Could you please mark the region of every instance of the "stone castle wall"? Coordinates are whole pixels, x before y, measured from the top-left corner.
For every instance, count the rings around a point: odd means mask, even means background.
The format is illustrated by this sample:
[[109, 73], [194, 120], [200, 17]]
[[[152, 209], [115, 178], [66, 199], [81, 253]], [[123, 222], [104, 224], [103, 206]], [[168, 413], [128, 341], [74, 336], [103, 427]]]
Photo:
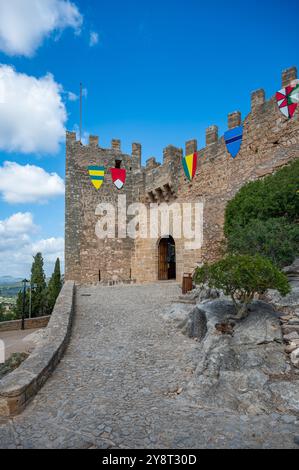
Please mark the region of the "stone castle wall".
[[[51, 317], [49, 316], [44, 316], [42, 317], [26, 318], [24, 322], [24, 328], [25, 330], [45, 328], [48, 324]], [[21, 328], [22, 322], [21, 318], [20, 320], [13, 320], [0, 322], [0, 332], [14, 331], [22, 329]]]
[[[83, 146], [72, 133], [67, 133], [66, 206], [66, 278], [81, 282], [98, 282], [100, 269], [102, 280], [126, 280], [132, 278], [140, 282], [157, 281], [158, 263], [158, 239], [134, 239], [98, 240], [95, 234], [95, 225], [97, 220], [95, 209], [98, 203], [104, 201], [116, 203], [118, 194], [126, 194], [128, 202], [160, 203], [187, 202], [204, 202], [204, 242], [202, 248], [197, 250], [186, 250], [184, 239], [176, 240], [177, 279], [180, 283], [184, 272], [192, 273], [196, 265], [204, 261], [212, 261], [220, 256], [223, 237], [224, 212], [226, 204], [246, 182], [260, 178], [271, 173], [299, 156], [299, 114], [298, 109], [292, 119], [285, 118], [279, 110], [274, 96], [266, 102], [264, 90], [260, 89], [251, 94], [251, 112], [241, 122], [241, 114], [237, 111], [228, 115], [228, 129], [235, 127], [242, 123], [244, 128], [242, 146], [237, 156], [233, 159], [227, 151], [223, 137], [219, 138], [217, 125], [209, 126], [206, 132], [206, 147], [199, 150], [195, 139], [187, 141], [185, 155], [198, 151], [198, 165], [196, 175], [191, 183], [185, 177], [181, 163], [183, 150], [172, 146], [165, 147], [162, 164], [157, 163], [154, 158], [148, 159], [145, 168], [141, 167], [141, 146], [137, 143], [132, 145], [132, 156], [121, 154], [120, 141], [112, 141], [112, 149], [100, 149], [97, 138], [91, 136], [89, 146]], [[108, 168], [113, 166], [116, 157], [121, 158], [127, 171], [127, 181], [122, 190], [118, 191], [113, 185]], [[86, 168], [91, 164], [104, 165], [106, 169], [106, 177], [103, 185], [98, 192], [91, 186]], [[285, 86], [297, 77], [296, 67], [283, 72], [281, 85]]]
[[[126, 195], [128, 205], [133, 201], [135, 196], [139, 197], [144, 185], [140, 164], [141, 155], [139, 144], [133, 144], [132, 157], [121, 153], [119, 140], [113, 140], [111, 149], [103, 149], [99, 147], [97, 138], [91, 135], [88, 146], [84, 146], [81, 142], [77, 141], [75, 133], [67, 133], [66, 160], [66, 210], [65, 233], [66, 279], [79, 282], [94, 283], [100, 280], [105, 281], [113, 279], [118, 280], [126, 280], [130, 278], [131, 260], [134, 243], [130, 238], [102, 240], [95, 235], [95, 228], [98, 218], [95, 212], [99, 203], [106, 202], [117, 206], [117, 197], [120, 193]], [[111, 175], [108, 168], [115, 167], [115, 160], [121, 160], [122, 166], [127, 172], [127, 180], [121, 192], [112, 183]], [[87, 168], [91, 165], [104, 165], [106, 170], [105, 180], [100, 190], [96, 191], [90, 181]]]

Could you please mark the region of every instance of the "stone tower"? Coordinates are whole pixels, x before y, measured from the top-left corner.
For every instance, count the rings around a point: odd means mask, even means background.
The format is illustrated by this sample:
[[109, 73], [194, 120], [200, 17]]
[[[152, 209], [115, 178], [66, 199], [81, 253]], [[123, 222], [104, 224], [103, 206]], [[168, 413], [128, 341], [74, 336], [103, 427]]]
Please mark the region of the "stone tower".
[[[239, 110], [228, 114], [228, 130], [243, 124], [243, 137], [241, 149], [233, 160], [228, 152], [223, 137], [218, 137], [218, 129], [216, 125], [209, 126], [206, 131], [206, 146], [202, 149], [197, 150], [197, 142], [194, 138], [185, 143], [185, 155], [198, 151], [198, 163], [196, 175], [190, 183], [185, 176], [181, 163], [183, 150], [170, 145], [164, 149], [162, 165], [152, 157], [148, 159], [145, 167], [141, 167], [141, 144], [132, 143], [132, 155], [122, 154], [120, 140], [113, 140], [110, 149], [100, 148], [98, 137], [90, 136], [88, 145], [82, 145], [76, 138], [75, 133], [67, 132], [66, 141], [66, 201], [65, 246], [66, 279], [71, 279], [81, 283], [113, 282], [145, 282], [156, 281], [159, 277], [159, 263], [161, 263], [160, 238], [126, 238], [99, 239], [94, 231], [98, 220], [96, 209], [99, 203], [108, 202], [117, 207], [119, 195], [126, 196], [126, 205], [142, 202], [149, 208], [150, 204], [202, 202], [204, 207], [203, 220], [203, 246], [199, 249], [187, 250], [183, 238], [172, 240], [175, 247], [176, 278], [180, 283], [183, 273], [192, 273], [196, 265], [204, 261], [212, 261], [219, 257], [223, 233], [224, 213], [226, 204], [246, 182], [260, 178], [273, 172], [299, 156], [299, 109], [290, 120], [283, 116], [278, 107], [274, 96], [266, 102], [264, 89], [258, 89], [251, 94], [251, 112], [242, 120]], [[105, 180], [99, 191], [95, 190], [90, 181], [87, 169], [90, 165], [104, 166], [106, 170]], [[122, 189], [118, 190], [113, 184], [109, 170], [119, 164], [126, 169], [127, 179]], [[297, 69], [293, 67], [282, 72], [282, 86], [286, 86], [297, 77]], [[116, 226], [116, 235], [121, 227]], [[171, 230], [165, 236], [172, 235]]]

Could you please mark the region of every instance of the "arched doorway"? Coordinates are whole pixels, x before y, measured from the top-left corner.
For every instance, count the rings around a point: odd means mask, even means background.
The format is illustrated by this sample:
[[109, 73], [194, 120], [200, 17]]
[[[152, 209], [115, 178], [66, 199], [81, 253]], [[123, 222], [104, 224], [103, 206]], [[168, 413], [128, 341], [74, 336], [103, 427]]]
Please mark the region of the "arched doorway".
[[158, 247], [158, 280], [165, 280], [176, 279], [176, 262], [175, 243], [174, 239], [170, 236], [166, 237], [160, 239]]

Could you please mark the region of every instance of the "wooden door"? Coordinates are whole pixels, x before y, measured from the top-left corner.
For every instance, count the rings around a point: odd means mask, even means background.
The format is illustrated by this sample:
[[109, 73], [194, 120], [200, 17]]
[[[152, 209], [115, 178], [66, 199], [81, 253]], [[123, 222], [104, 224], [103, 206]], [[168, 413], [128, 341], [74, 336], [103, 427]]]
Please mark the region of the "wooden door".
[[161, 280], [167, 280], [168, 278], [168, 264], [167, 260], [168, 248], [168, 240], [166, 239], [161, 239], [159, 244], [158, 257], [158, 279]]

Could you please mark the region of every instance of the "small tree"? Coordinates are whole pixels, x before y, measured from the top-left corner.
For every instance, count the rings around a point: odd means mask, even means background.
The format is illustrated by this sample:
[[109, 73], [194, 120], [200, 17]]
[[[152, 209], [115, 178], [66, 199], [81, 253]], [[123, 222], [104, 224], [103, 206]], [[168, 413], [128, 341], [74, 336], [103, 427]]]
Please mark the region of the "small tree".
[[290, 292], [290, 287], [286, 276], [278, 268], [274, 266], [270, 260], [264, 258], [259, 255], [252, 256], [246, 255], [229, 255], [223, 259], [209, 266], [205, 264], [202, 268], [197, 268], [195, 275], [195, 281], [199, 283], [207, 282], [209, 287], [219, 289], [231, 297], [236, 309], [236, 319], [241, 319], [247, 316], [248, 312], [248, 307], [254, 298], [255, 294], [262, 294], [268, 289], [277, 289], [283, 297]]
[[49, 313], [52, 313], [55, 303], [60, 292], [62, 285], [61, 276], [60, 265], [60, 261], [58, 257], [55, 264], [55, 266], [54, 271], [49, 282], [48, 287], [48, 293], [47, 297], [48, 299], [48, 303]]
[[32, 292], [32, 316], [35, 317], [41, 315], [43, 315], [46, 307], [46, 280], [43, 267], [43, 258], [41, 253], [37, 253], [34, 257], [34, 259], [31, 270], [31, 283], [35, 285], [35, 287]]

